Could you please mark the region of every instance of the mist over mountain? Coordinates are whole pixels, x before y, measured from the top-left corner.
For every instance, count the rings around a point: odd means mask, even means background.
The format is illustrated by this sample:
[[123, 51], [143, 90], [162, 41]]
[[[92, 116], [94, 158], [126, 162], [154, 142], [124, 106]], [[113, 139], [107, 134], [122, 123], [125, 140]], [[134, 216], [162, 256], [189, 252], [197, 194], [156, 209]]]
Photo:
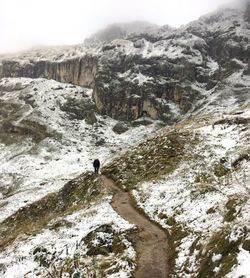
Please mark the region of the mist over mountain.
[[[250, 186], [250, 131], [250, 2], [240, 0], [236, 5], [224, 7], [178, 28], [141, 21], [114, 23], [85, 39], [84, 43], [72, 46], [40, 47], [19, 53], [0, 56], [0, 220], [0, 277], [111, 277], [250, 277], [249, 261], [250, 257]], [[93, 174], [92, 163], [98, 157], [101, 162], [101, 175]]]

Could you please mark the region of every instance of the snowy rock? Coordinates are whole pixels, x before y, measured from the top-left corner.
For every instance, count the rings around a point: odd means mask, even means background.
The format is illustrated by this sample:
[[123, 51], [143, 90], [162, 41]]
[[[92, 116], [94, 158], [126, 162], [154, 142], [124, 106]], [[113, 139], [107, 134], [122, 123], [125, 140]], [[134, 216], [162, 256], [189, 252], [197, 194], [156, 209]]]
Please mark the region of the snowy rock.
[[[93, 88], [93, 98], [98, 112], [116, 119], [130, 121], [140, 118], [145, 110], [152, 119], [161, 119], [168, 123], [178, 120], [198, 106], [201, 99], [205, 101], [211, 89], [217, 90], [216, 85], [221, 82], [223, 83], [228, 77], [240, 71], [243, 73], [242, 78], [249, 73], [250, 39], [248, 16], [249, 4], [246, 10], [229, 8], [225, 8], [200, 18], [200, 19], [178, 29], [173, 29], [167, 26], [160, 27], [156, 25], [140, 22], [112, 25], [96, 34], [83, 45], [68, 48], [48, 49], [29, 52], [10, 57], [3, 56], [0, 63], [0, 77], [19, 76], [35, 78], [41, 77]], [[177, 106], [174, 114], [171, 108], [171, 103]], [[78, 108], [76, 117], [82, 117], [81, 113]]]
[[122, 122], [118, 122], [113, 128], [112, 130], [116, 133], [119, 134], [121, 134], [127, 131], [128, 129], [127, 125], [126, 124]]

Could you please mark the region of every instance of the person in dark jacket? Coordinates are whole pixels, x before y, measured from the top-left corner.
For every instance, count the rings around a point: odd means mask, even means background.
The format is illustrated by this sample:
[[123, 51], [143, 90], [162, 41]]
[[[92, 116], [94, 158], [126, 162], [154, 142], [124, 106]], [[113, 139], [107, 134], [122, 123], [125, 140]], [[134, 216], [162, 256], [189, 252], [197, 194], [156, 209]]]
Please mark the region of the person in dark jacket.
[[93, 163], [94, 171], [97, 175], [98, 174], [100, 166], [100, 162], [99, 159], [95, 159]]

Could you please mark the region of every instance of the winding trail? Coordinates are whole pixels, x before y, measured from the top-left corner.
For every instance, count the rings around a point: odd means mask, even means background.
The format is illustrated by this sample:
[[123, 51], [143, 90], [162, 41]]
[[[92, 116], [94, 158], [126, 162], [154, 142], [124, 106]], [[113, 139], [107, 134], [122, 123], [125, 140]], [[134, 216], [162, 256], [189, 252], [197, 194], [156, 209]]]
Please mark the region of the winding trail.
[[118, 187], [113, 180], [106, 177], [102, 176], [103, 183], [105, 187], [111, 189], [113, 193], [112, 204], [113, 209], [122, 217], [129, 222], [136, 225], [138, 229], [139, 236], [136, 240], [135, 246], [137, 254], [137, 268], [135, 272], [135, 278], [164, 278], [168, 277], [169, 272], [168, 261], [168, 252], [167, 254], [168, 247], [167, 240], [167, 236], [163, 229], [158, 226], [150, 221], [146, 216], [142, 215], [132, 204], [131, 198], [128, 192], [125, 192]]

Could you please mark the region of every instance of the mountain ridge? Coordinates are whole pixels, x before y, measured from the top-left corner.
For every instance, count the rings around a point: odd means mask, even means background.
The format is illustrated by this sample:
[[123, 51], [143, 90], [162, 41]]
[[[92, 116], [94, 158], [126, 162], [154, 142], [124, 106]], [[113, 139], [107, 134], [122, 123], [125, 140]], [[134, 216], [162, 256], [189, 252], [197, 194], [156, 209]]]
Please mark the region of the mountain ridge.
[[[176, 30], [150, 34], [141, 33], [100, 43], [42, 50], [23, 53], [1, 61], [0, 72], [0, 158], [0, 209], [1, 213], [0, 244], [0, 273], [4, 278], [37, 277], [131, 277], [139, 271], [137, 250], [138, 230], [133, 224], [126, 221], [112, 208], [112, 192], [102, 184], [100, 177], [92, 174], [92, 159], [100, 158], [102, 174], [112, 178], [119, 186], [131, 196], [133, 205], [155, 223], [165, 229], [169, 244], [169, 277], [211, 277], [226, 278], [249, 277], [250, 242], [249, 203], [250, 165], [250, 109], [249, 102], [250, 79], [249, 75], [250, 27], [248, 17], [249, 7], [245, 10], [225, 9], [191, 23]], [[154, 270], [155, 266], [146, 264], [145, 268]]]
[[[249, 42], [250, 38], [249, 23], [245, 20], [248, 9], [245, 13], [241, 10], [225, 9], [203, 17], [198, 20], [176, 30], [155, 32], [147, 34], [143, 33], [127, 38], [114, 39], [97, 44], [68, 47], [65, 52], [61, 50], [53, 52], [48, 51], [28, 53], [13, 58], [1, 61], [0, 72], [0, 77], [41, 77], [93, 88], [94, 92], [93, 96], [98, 113], [105, 114], [117, 119], [129, 121], [137, 119], [146, 113], [154, 119], [160, 119], [168, 123], [182, 118], [187, 112], [191, 112], [199, 100], [204, 97], [203, 91], [205, 86], [207, 92], [226, 77], [234, 72], [244, 69], [243, 74], [249, 72], [249, 53], [250, 49]], [[189, 85], [196, 82], [196, 89]]]

